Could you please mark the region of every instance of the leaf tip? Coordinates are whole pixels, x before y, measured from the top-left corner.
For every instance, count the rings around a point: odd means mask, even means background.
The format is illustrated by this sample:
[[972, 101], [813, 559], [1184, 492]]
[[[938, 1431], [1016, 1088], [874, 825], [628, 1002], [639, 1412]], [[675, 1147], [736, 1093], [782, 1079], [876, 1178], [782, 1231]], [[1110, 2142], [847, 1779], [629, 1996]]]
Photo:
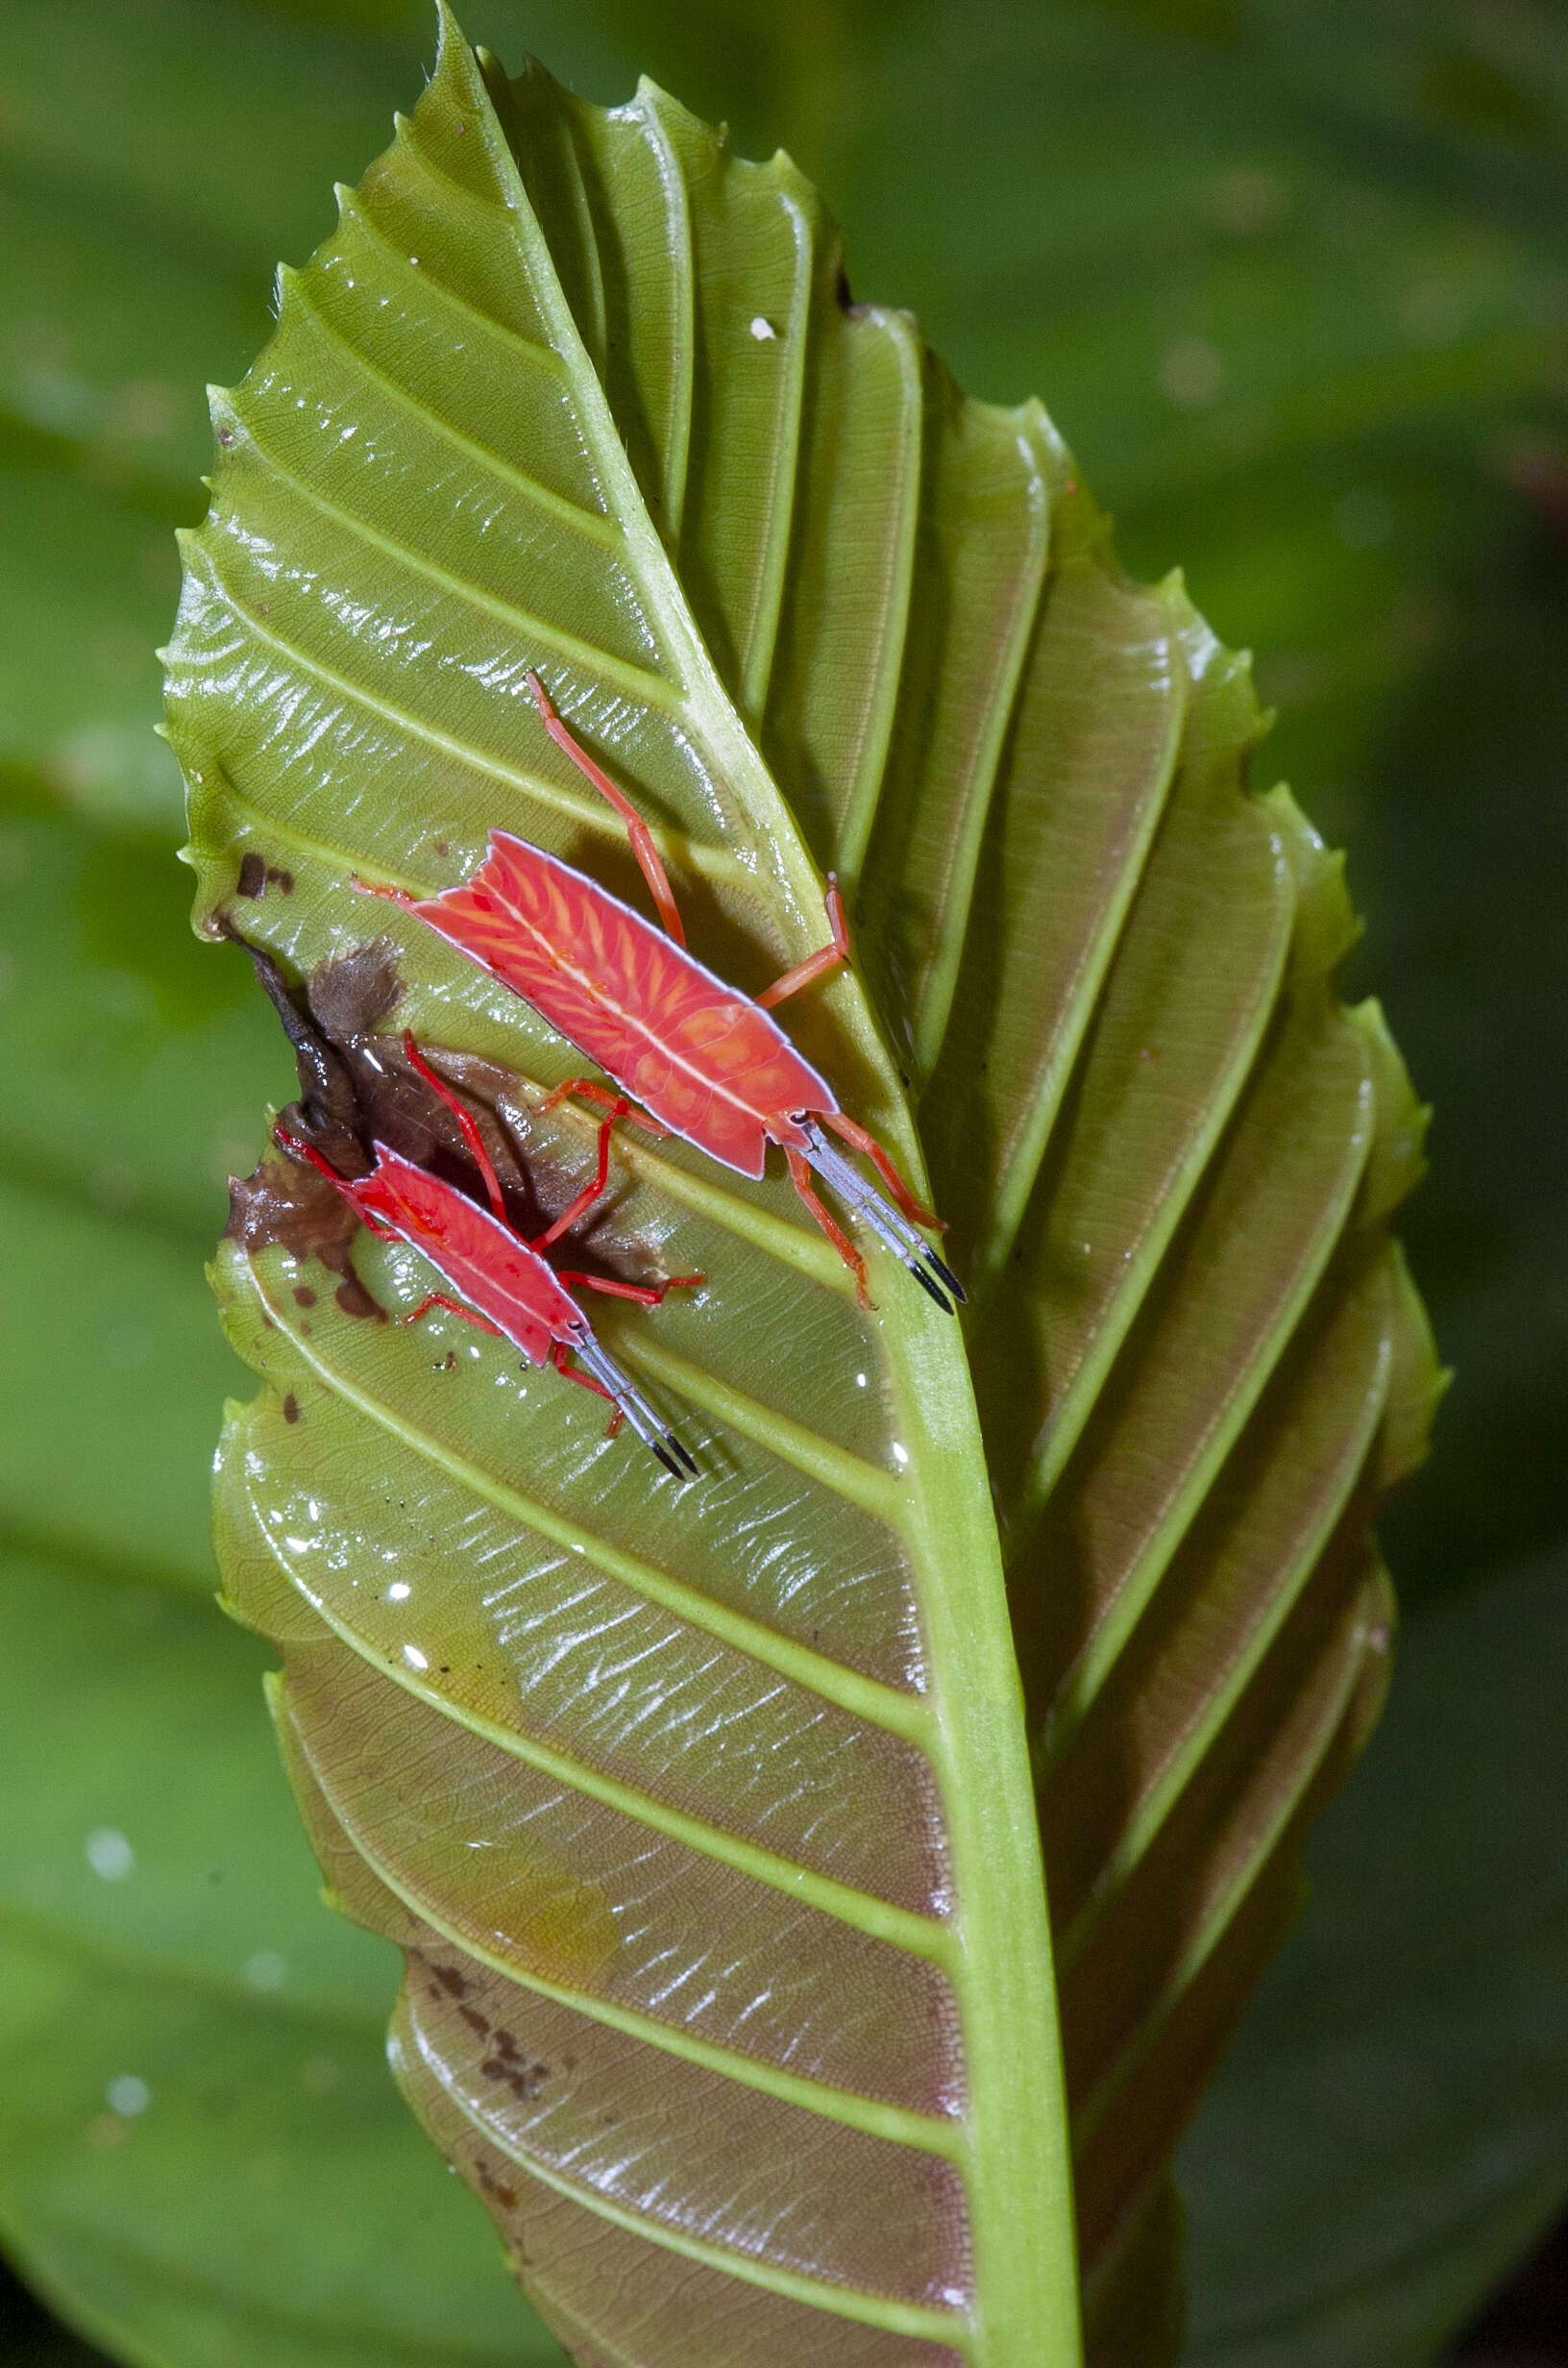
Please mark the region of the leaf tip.
[[461, 50], [467, 50], [469, 45], [448, 0], [435, 0], [436, 40], [435, 72], [439, 74], [448, 58], [449, 52], [454, 45]]

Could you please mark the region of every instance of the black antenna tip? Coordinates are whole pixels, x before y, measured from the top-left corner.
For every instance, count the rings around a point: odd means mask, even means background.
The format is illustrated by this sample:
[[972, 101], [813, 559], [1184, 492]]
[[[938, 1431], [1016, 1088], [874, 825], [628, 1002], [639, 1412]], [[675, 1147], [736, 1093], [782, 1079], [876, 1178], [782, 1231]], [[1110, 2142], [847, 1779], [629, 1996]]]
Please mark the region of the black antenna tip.
[[910, 1259], [907, 1263], [909, 1271], [940, 1309], [946, 1314], [951, 1315], [955, 1312], [950, 1302], [943, 1293], [919, 1264]]
[[685, 1476], [682, 1472], [680, 1467], [664, 1444], [657, 1441], [649, 1441], [650, 1449], [667, 1472], [678, 1480]]
[[696, 1461], [684, 1444], [673, 1432], [666, 1432], [665, 1438], [669, 1445], [685, 1468], [690, 1477], [696, 1478], [699, 1476], [699, 1468]]
[[922, 1246], [922, 1255], [940, 1279], [959, 1303], [967, 1303], [968, 1295], [962, 1284], [943, 1260], [928, 1246]]

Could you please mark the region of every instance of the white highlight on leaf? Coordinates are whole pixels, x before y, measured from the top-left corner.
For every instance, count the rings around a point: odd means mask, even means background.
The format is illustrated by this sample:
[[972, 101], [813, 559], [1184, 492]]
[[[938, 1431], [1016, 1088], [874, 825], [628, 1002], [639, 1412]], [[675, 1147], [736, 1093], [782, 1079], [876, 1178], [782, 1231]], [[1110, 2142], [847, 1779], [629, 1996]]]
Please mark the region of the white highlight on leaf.
[[102, 1827], [90, 1832], [84, 1842], [85, 1854], [92, 1870], [107, 1882], [122, 1882], [134, 1871], [135, 1861], [134, 1849], [126, 1836], [116, 1829]]
[[148, 2084], [137, 2075], [122, 2073], [110, 2083], [106, 2091], [107, 2103], [112, 2111], [124, 2118], [133, 2118], [145, 2111], [151, 2101], [152, 2092]]

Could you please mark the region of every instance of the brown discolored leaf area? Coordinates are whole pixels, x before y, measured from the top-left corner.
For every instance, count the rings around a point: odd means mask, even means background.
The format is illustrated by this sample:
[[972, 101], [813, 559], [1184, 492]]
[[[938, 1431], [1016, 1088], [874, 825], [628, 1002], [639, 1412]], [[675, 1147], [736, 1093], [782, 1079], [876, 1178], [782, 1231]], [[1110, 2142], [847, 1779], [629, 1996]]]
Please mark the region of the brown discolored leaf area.
[[1356, 929], [1336, 866], [1286, 794], [1248, 787], [1262, 725], [1245, 664], [1217, 646], [1177, 582], [1129, 584], [1043, 411], [966, 401], [902, 312], [843, 302], [839, 239], [787, 160], [754, 167], [650, 86], [612, 113], [472, 55], [449, 22], [436, 79], [306, 273], [285, 276], [277, 334], [243, 387], [216, 401], [220, 459], [170, 658], [170, 728], [190, 785], [200, 926], [242, 935], [295, 1049], [303, 1091], [288, 1120], [348, 1175], [380, 1140], [474, 1189], [459, 1131], [401, 1053], [406, 1025], [474, 1111], [524, 1233], [563, 1206], [591, 1155], [590, 1115], [544, 1103], [582, 1057], [416, 921], [364, 903], [356, 876], [428, 894], [467, 876], [500, 825], [639, 895], [614, 821], [542, 741], [525, 685], [528, 667], [650, 816], [701, 956], [750, 989], [821, 940], [821, 870], [838, 870], [854, 911], [858, 972], [791, 1007], [791, 1029], [854, 1112], [928, 1172], [971, 1297], [967, 1340], [881, 1265], [869, 1313], [776, 1178], [754, 1187], [624, 1129], [608, 1196], [571, 1258], [629, 1279], [701, 1268], [710, 1284], [688, 1303], [603, 1318], [618, 1356], [681, 1410], [702, 1478], [652, 1485], [582, 1398], [457, 1326], [356, 1323], [355, 1307], [405, 1313], [430, 1285], [420, 1260], [354, 1233], [323, 1179], [271, 1157], [237, 1196], [218, 1282], [233, 1338], [266, 1384], [225, 1439], [217, 1523], [231, 1602], [284, 1654], [273, 1699], [283, 1752], [335, 1901], [408, 1953], [392, 2059], [415, 2110], [497, 2217], [530, 2294], [576, 2360], [630, 2368], [771, 2368], [823, 2354], [858, 2368], [1148, 2368], [1174, 2356], [1181, 2306], [1170, 2152], [1297, 1895], [1300, 1838], [1365, 1738], [1385, 1684], [1392, 1611], [1368, 1524], [1379, 1492], [1421, 1453], [1437, 1373], [1385, 1219], [1419, 1173], [1422, 1117], [1374, 1006], [1343, 1010], [1333, 978]]

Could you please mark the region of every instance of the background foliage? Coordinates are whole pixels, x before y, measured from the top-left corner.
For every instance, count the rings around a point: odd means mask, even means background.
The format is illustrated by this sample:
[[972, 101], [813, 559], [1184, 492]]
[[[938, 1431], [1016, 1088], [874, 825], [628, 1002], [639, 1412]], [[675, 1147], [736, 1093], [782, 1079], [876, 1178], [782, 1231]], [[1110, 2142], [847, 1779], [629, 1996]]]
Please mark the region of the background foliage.
[[[1244, 2368], [1422, 2361], [1556, 2208], [1568, 2178], [1567, 1912], [1559, 1877], [1568, 1517], [1563, 1045], [1568, 445], [1567, 24], [1531, 0], [470, 0], [466, 27], [514, 62], [530, 47], [594, 98], [619, 98], [643, 67], [758, 155], [785, 143], [846, 227], [856, 291], [911, 305], [966, 386], [997, 400], [1042, 393], [1142, 575], [1180, 561], [1216, 631], [1253, 646], [1282, 720], [1262, 757], [1349, 855], [1373, 950], [1348, 988], [1378, 988], [1420, 1088], [1438, 1104], [1433, 1175], [1403, 1226], [1457, 1381], [1433, 1468], [1381, 1525], [1408, 1618], [1388, 1720], [1311, 1852], [1315, 1890], [1188, 2144], [1194, 2364]], [[0, 1518], [8, 1647], [0, 1673], [0, 2227], [31, 2275], [112, 2350], [184, 2362], [241, 2324], [247, 2362], [516, 2361], [517, 2309], [485, 2228], [408, 2123], [379, 2067], [391, 1954], [322, 1913], [259, 1707], [260, 1651], [210, 1613], [206, 1474], [222, 1391], [238, 1386], [200, 1278], [230, 1167], [247, 1168], [290, 1074], [240, 956], [186, 938], [175, 767], [149, 732], [177, 575], [170, 529], [201, 515], [206, 379], [233, 380], [263, 339], [271, 264], [304, 258], [429, 62], [427, 12], [389, 0], [10, 0], [0, 22], [0, 946], [8, 1091], [0, 1123], [9, 1350], [0, 1378]]]

